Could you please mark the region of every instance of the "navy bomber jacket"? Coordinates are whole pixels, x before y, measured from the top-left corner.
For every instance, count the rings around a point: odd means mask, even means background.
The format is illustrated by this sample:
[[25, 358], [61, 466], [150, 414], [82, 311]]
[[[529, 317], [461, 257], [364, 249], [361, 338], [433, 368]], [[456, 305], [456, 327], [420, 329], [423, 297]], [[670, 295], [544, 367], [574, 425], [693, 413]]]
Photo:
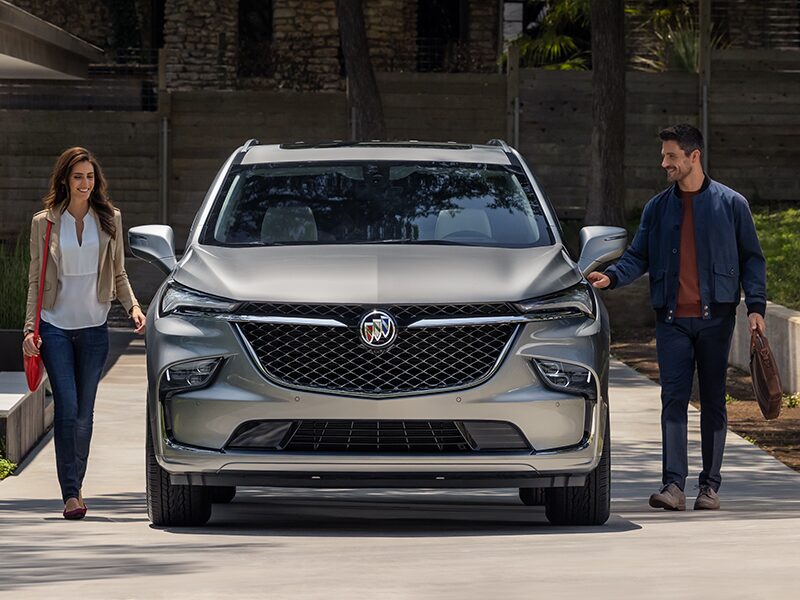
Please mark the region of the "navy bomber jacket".
[[[764, 315], [766, 306], [766, 266], [748, 203], [742, 195], [706, 176], [703, 187], [693, 200], [697, 262], [703, 319], [732, 314], [740, 301], [740, 284], [744, 291], [748, 314], [755, 312]], [[644, 208], [640, 224], [632, 243], [617, 263], [604, 270], [611, 280], [610, 289], [630, 284], [646, 272], [650, 273], [650, 289], [651, 303], [661, 320], [673, 322], [678, 292], [681, 227], [682, 223], [682, 202], [677, 183], [652, 198]]]

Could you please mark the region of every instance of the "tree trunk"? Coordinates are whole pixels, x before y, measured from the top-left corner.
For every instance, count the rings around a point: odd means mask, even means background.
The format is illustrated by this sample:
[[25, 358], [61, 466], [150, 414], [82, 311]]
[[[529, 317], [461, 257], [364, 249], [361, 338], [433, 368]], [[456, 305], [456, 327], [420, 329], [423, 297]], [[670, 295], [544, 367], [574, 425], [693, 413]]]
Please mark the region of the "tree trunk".
[[354, 120], [355, 140], [386, 139], [385, 125], [381, 100], [369, 54], [362, 0], [336, 0], [340, 36], [346, 71], [348, 79], [349, 101]]
[[592, 90], [593, 124], [590, 151], [590, 172], [588, 201], [585, 218], [585, 225], [624, 225], [624, 195], [625, 91], [624, 0], [591, 1]]

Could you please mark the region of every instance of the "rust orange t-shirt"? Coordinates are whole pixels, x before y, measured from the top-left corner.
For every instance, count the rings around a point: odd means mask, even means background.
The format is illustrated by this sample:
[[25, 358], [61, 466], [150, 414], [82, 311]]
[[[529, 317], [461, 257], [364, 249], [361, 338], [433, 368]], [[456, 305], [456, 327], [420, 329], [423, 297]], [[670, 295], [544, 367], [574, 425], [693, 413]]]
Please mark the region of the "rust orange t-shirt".
[[680, 191], [683, 204], [683, 213], [681, 230], [680, 249], [679, 280], [675, 317], [701, 317], [702, 313], [696, 250], [693, 211], [693, 198], [700, 191], [688, 192]]

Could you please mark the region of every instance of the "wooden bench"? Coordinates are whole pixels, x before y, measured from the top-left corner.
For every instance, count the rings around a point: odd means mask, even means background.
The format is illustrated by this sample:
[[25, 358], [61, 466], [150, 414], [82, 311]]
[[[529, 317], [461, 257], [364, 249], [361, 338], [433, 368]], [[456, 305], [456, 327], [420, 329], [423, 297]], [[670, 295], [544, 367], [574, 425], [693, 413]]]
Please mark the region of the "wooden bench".
[[28, 390], [24, 372], [0, 372], [0, 449], [8, 460], [15, 463], [20, 463], [50, 427], [53, 421], [52, 404], [47, 405], [45, 395], [47, 384], [46, 377], [36, 391], [32, 392]]

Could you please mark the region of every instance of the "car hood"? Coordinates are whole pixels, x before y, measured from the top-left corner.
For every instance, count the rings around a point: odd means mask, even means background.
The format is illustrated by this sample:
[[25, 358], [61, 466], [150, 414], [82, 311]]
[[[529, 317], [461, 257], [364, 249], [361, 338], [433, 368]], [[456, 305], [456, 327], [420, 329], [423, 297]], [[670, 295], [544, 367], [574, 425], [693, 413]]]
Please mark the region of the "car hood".
[[581, 279], [580, 273], [561, 245], [533, 248], [512, 249], [462, 246], [408, 245], [387, 244], [383, 245], [322, 245], [237, 248], [193, 245], [181, 260], [173, 278], [185, 286], [214, 295], [245, 301], [273, 301], [293, 303], [335, 303], [360, 304], [405, 303], [452, 303], [516, 301], [548, 294], [572, 286]]

